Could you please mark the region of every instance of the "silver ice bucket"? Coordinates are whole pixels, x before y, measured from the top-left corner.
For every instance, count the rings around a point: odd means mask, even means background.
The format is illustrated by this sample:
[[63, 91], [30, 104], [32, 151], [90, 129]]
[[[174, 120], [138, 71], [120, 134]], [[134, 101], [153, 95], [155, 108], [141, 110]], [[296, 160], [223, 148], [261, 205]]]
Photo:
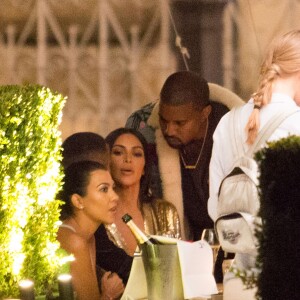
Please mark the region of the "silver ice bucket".
[[148, 300], [182, 300], [184, 299], [181, 273], [178, 254], [177, 245], [170, 244], [162, 245], [148, 245], [144, 244], [141, 248], [142, 248], [142, 257], [145, 271], [146, 275], [148, 295]]

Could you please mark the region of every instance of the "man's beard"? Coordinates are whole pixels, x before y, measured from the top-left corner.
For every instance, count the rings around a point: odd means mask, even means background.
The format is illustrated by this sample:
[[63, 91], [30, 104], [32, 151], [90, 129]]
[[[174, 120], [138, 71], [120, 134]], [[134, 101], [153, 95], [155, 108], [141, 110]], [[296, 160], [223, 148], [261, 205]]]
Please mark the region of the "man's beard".
[[179, 149], [183, 147], [184, 145], [181, 140], [175, 137], [164, 136], [165, 139], [168, 144], [171, 148]]

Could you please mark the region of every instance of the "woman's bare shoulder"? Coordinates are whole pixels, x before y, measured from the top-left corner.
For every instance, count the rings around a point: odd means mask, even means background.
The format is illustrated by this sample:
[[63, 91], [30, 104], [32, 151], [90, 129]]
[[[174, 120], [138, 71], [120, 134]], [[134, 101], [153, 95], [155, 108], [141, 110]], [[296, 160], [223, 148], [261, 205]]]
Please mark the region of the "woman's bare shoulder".
[[61, 247], [65, 250], [70, 253], [77, 253], [83, 251], [87, 251], [88, 247], [87, 241], [75, 232], [74, 232], [68, 228], [60, 227], [58, 231], [57, 239], [60, 243]]

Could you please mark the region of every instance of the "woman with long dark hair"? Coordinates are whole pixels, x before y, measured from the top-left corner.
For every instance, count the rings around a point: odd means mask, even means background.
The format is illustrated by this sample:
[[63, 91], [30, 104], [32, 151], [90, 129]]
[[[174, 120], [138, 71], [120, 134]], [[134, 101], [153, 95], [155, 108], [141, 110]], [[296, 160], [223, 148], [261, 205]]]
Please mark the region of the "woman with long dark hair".
[[134, 237], [128, 228], [123, 222], [121, 218], [126, 213], [132, 216], [135, 223], [144, 231], [149, 234], [162, 235], [171, 237], [180, 238], [180, 227], [178, 215], [175, 207], [166, 200], [154, 198], [149, 188], [151, 164], [147, 149], [147, 143], [143, 136], [137, 130], [126, 128], [118, 128], [110, 133], [105, 139], [110, 149], [110, 163], [111, 173], [116, 186], [116, 191], [119, 197], [119, 203], [117, 209], [115, 222], [114, 226], [107, 226], [108, 233], [118, 246], [124, 249], [129, 255], [133, 255], [137, 247], [137, 243]]
[[82, 161], [71, 164], [65, 171], [63, 188], [59, 198], [65, 203], [62, 206], [61, 217], [62, 223], [58, 231], [58, 239], [63, 249], [74, 256], [75, 260], [71, 264], [70, 269], [73, 284], [78, 300], [94, 300], [117, 299], [122, 293], [124, 289], [122, 281], [117, 274], [110, 272], [106, 272], [102, 277], [98, 279], [96, 264], [96, 254], [94, 233], [101, 224], [110, 224], [114, 222], [117, 208], [118, 197], [114, 190], [114, 184], [110, 174], [106, 167], [97, 162], [89, 161]]

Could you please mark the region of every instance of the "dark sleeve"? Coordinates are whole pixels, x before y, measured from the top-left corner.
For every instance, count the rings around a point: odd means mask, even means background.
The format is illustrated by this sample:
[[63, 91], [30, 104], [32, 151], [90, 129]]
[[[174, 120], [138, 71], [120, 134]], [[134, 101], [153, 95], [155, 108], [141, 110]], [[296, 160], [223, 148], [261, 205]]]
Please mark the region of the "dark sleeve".
[[96, 265], [106, 271], [116, 272], [126, 285], [128, 280], [131, 268], [133, 257], [129, 256], [124, 250], [118, 247], [109, 239], [104, 225], [101, 225], [98, 229], [95, 234], [96, 246]]
[[215, 129], [218, 124], [220, 120], [229, 110], [226, 106], [220, 103], [216, 102], [211, 102], [212, 108], [212, 113], [211, 117], [209, 121], [212, 122], [211, 126]]

